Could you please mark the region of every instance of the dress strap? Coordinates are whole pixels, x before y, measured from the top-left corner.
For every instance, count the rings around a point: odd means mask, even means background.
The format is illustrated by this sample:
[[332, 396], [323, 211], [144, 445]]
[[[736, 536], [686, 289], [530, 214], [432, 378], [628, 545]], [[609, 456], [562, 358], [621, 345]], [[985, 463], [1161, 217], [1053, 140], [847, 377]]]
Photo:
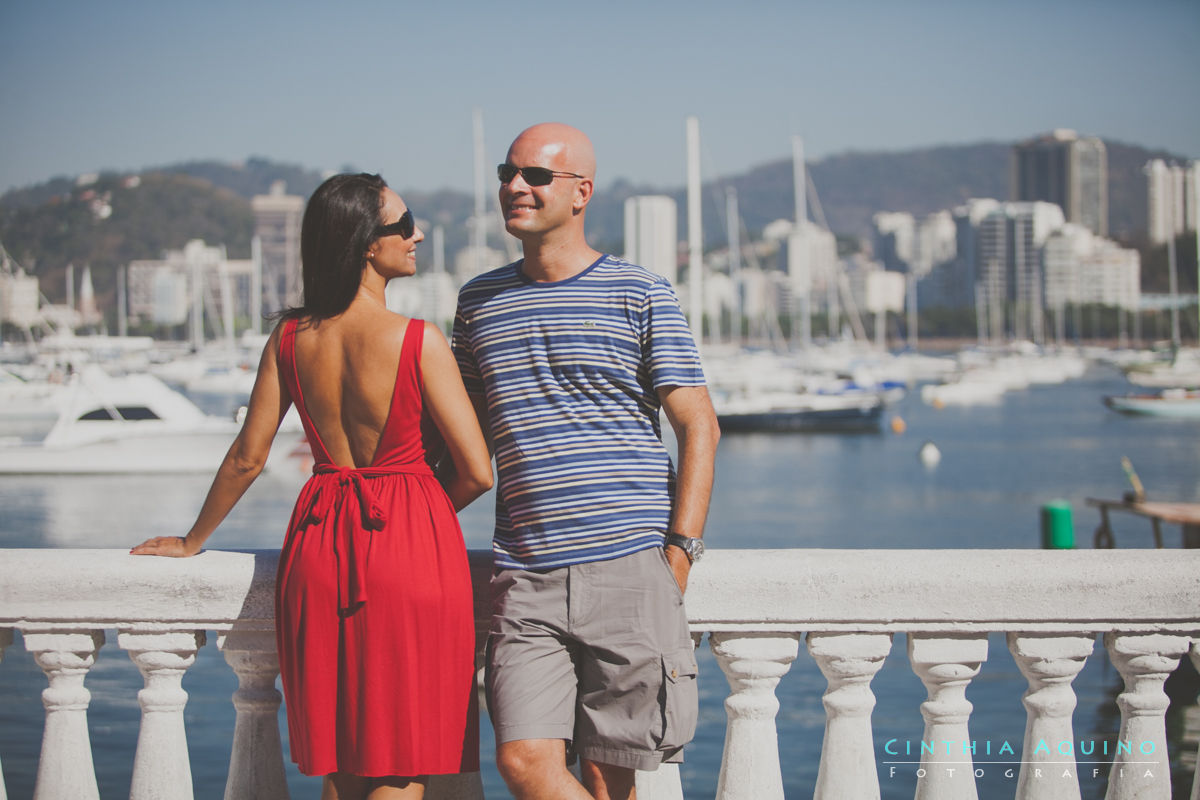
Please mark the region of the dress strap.
[[416, 402], [418, 417], [422, 400], [421, 389], [420, 358], [425, 330], [425, 321], [418, 319], [410, 319], [405, 330], [391, 405], [393, 412], [405, 406], [406, 402], [410, 405]]

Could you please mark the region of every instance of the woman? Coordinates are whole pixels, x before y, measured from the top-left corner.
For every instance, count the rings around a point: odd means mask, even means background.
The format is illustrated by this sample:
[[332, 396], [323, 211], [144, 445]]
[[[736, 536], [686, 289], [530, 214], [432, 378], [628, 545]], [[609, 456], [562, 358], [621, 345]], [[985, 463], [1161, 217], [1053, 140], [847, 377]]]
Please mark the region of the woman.
[[[292, 756], [303, 774], [325, 776], [322, 799], [422, 797], [426, 775], [478, 770], [472, 594], [466, 552], [455, 512], [492, 487], [489, 452], [446, 340], [435, 326], [387, 311], [384, 290], [389, 279], [415, 274], [415, 247], [424, 237], [401, 198], [377, 175], [335, 175], [320, 186], [309, 201], [302, 224], [303, 306], [286, 311], [264, 350], [245, 423], [219, 469], [198, 518], [185, 537], [156, 537], [132, 549], [133, 554], [193, 556], [262, 470], [279, 423], [293, 401], [297, 405], [315, 460], [314, 473], [299, 494], [280, 556], [276, 602], [277, 636]], [[441, 486], [430, 467], [433, 446], [444, 447], [455, 469]]]

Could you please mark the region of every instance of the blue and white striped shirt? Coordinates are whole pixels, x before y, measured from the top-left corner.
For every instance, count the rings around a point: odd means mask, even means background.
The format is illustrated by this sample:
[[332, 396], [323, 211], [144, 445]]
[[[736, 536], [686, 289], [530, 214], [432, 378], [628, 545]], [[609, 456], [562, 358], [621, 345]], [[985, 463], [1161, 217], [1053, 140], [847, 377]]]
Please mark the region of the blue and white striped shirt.
[[493, 549], [498, 567], [547, 568], [607, 559], [661, 545], [670, 517], [676, 475], [661, 437], [657, 389], [670, 386], [699, 386], [705, 383], [697, 349], [670, 283], [646, 269], [605, 254], [580, 274], [561, 282], [539, 283], [527, 279], [517, 262], [479, 276], [461, 288], [453, 336], [454, 349], [468, 393], [486, 395], [499, 479]]

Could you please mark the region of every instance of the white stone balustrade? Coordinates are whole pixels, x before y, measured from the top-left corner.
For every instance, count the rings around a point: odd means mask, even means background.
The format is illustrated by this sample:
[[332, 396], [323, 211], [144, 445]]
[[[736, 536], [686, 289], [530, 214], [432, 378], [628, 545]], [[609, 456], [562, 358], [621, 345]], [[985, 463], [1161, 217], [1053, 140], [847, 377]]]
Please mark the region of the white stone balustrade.
[[[1192, 787], [1190, 796], [1191, 800], [1200, 800], [1200, 743], [1197, 747], [1197, 752], [1193, 761], [1193, 766], [1194, 770]], [[1200, 672], [1200, 641], [1193, 641], [1190, 651], [1190, 658], [1197, 671]], [[1198, 712], [1200, 709], [1192, 709], [1193, 712]]]
[[[0, 629], [0, 662], [3, 661], [4, 652], [7, 647], [12, 644], [13, 638], [13, 634], [12, 629]], [[2, 760], [0, 760], [0, 800], [7, 800], [7, 792], [3, 773]]]
[[37, 785], [34, 800], [50, 800], [68, 797], [89, 800], [99, 798], [88, 731], [86, 714], [90, 701], [90, 693], [84, 686], [85, 675], [93, 665], [98, 651], [105, 640], [103, 632], [98, 630], [72, 631], [32, 628], [23, 630], [25, 646], [48, 677], [49, 687], [42, 692], [46, 713], [42, 750], [39, 762]]
[[1067, 753], [1060, 752], [1063, 743], [1075, 743], [1071, 717], [1076, 705], [1076, 698], [1070, 684], [1082, 669], [1087, 658], [1094, 650], [1094, 638], [1085, 635], [1049, 633], [1024, 634], [1008, 633], [1008, 645], [1021, 672], [1029, 682], [1029, 688], [1022, 699], [1027, 711], [1021, 770], [1018, 781], [1018, 795], [1033, 800], [1067, 800], [1080, 797], [1078, 775], [1072, 770], [1065, 779], [1061, 770], [1056, 771], [1057, 779], [1053, 781], [1039, 780], [1037, 770], [1049, 775], [1056, 762], [1067, 756], [1075, 757], [1074, 749]]
[[932, 634], [919, 632], [908, 636], [908, 660], [928, 691], [928, 699], [920, 705], [925, 724], [922, 741], [936, 743], [928, 752], [922, 748], [916, 795], [917, 800], [954, 797], [969, 800], [977, 798], [973, 781], [963, 781], [963, 776], [974, 771], [968, 722], [973, 706], [965, 697], [967, 685], [979, 672], [987, 656], [988, 641], [985, 634]]
[[224, 796], [225, 800], [246, 800], [287, 796], [280, 730], [277, 715], [283, 696], [275, 687], [279, 666], [273, 629], [241, 629], [222, 634], [218, 638], [218, 646], [238, 678], [239, 687], [232, 697], [236, 713], [228, 779]]
[[1109, 632], [1104, 639], [1110, 658], [1124, 680], [1125, 691], [1118, 696], [1117, 703], [1121, 713], [1121, 727], [1117, 744], [1128, 742], [1132, 747], [1118, 749], [1109, 778], [1106, 800], [1170, 800], [1170, 787], [1155, 777], [1169, 771], [1164, 715], [1170, 702], [1162, 687], [1190, 645], [1188, 637], [1150, 633]]
[[891, 649], [892, 634], [828, 633], [813, 632], [807, 638], [808, 649], [828, 682], [828, 688], [822, 698], [827, 717], [815, 794], [816, 800], [832, 800], [847, 796], [869, 800], [881, 797], [869, 716], [876, 703], [869, 685]]
[[[1119, 739], [1137, 749], [1113, 754], [1109, 798], [1170, 797], [1163, 680], [1186, 654], [1200, 663], [1200, 551], [870, 550], [712, 550], [691, 574], [686, 604], [695, 638], [704, 635], [729, 683], [726, 739], [717, 799], [784, 797], [774, 716], [780, 706], [774, 690], [799, 654], [800, 639], [826, 679], [826, 726], [815, 793], [820, 798], [878, 798], [879, 784], [870, 716], [876, 699], [870, 685], [899, 632], [907, 637], [910, 666], [929, 692], [920, 710], [926, 721], [926, 739], [969, 741], [970, 704], [963, 693], [970, 680], [987, 669], [987, 634], [1002, 633], [1028, 685], [1022, 776], [1015, 786], [1018, 798], [1079, 797], [1078, 783], [1029, 781], [1025, 771], [1039, 768], [1038, 740], [1073, 742], [1071, 716], [1076, 700], [1071, 684], [1102, 634], [1106, 652], [1124, 680]], [[239, 681], [226, 798], [287, 797], [276, 716], [280, 697], [274, 686], [279, 665], [273, 647], [273, 590], [278, 551], [208, 552], [184, 561], [130, 556], [123, 550], [0, 550], [0, 658], [16, 656], [8, 647], [15, 629], [47, 677], [46, 718], [35, 798], [98, 797], [86, 720], [90, 696], [84, 680], [110, 630], [144, 675], [142, 726], [133, 771], [132, 797], [191, 797], [181, 679], [210, 631]], [[434, 781], [426, 795], [431, 800], [475, 800], [483, 795], [478, 775]], [[638, 775], [641, 800], [682, 799], [678, 770]], [[977, 795], [969, 772], [951, 783], [932, 776], [918, 782], [918, 796], [935, 800]], [[483, 631], [490, 556], [472, 553], [478, 628]], [[971, 751], [944, 751], [935, 758], [971, 765]], [[1143, 762], [1152, 762], [1156, 781], [1144, 782]], [[1073, 763], [1074, 754], [1053, 753], [1053, 761]], [[1191, 797], [1200, 800], [1200, 779]]]

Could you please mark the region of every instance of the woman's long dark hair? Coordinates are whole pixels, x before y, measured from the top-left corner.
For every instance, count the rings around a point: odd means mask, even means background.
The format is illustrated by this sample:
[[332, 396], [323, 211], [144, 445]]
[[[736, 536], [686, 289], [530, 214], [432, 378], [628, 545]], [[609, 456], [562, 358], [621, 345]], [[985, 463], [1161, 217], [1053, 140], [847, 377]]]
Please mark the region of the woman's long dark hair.
[[382, 192], [388, 185], [378, 174], [337, 174], [322, 183], [309, 198], [302, 221], [301, 248], [303, 295], [300, 306], [287, 309], [279, 316], [283, 319], [307, 317], [315, 321], [337, 316], [346, 310], [358, 291], [365, 262], [365, 254], [376, 238], [375, 231], [381, 222]]

